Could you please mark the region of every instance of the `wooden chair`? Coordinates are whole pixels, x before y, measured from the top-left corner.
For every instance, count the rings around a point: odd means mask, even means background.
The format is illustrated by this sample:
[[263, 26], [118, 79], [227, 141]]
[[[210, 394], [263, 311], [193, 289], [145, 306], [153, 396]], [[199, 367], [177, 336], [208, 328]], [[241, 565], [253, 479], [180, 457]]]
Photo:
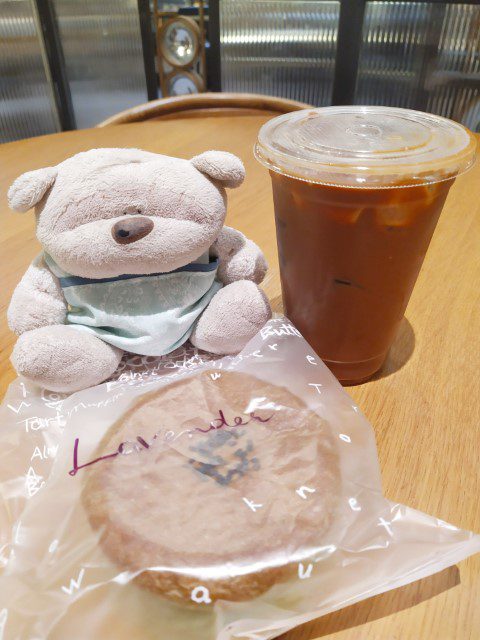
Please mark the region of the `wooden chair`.
[[147, 120], [189, 118], [220, 115], [224, 116], [237, 115], [279, 114], [312, 107], [310, 105], [284, 98], [257, 94], [227, 93], [200, 93], [164, 98], [151, 101], [121, 112], [105, 120], [97, 125], [98, 127], [139, 122]]

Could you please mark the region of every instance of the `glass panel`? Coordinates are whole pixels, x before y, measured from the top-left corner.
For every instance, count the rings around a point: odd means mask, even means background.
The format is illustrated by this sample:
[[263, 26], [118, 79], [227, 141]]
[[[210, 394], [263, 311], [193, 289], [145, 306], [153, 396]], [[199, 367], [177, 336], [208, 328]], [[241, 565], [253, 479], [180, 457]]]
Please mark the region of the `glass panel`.
[[461, 122], [473, 130], [480, 133], [480, 6], [470, 5], [447, 5], [439, 43], [435, 69], [429, 82], [430, 90], [427, 110], [447, 116]]
[[54, 0], [65, 59], [67, 77], [69, 81], [77, 127], [81, 128], [94, 126], [107, 117], [125, 109], [147, 101], [147, 95], [137, 3], [130, 0], [84, 0], [80, 2], [73, 0]]
[[363, 31], [363, 41], [360, 56], [355, 103], [360, 104], [380, 104], [424, 110], [453, 118], [475, 129], [479, 125], [480, 105], [480, 60], [479, 56], [480, 30], [480, 7], [472, 5], [451, 5], [440, 3], [392, 2], [367, 2]]
[[297, 100], [318, 106], [330, 104], [332, 91], [340, 2], [332, 2], [296, 0], [285, 1], [221, 0], [220, 5], [220, 26], [222, 87], [223, 91], [269, 94]]
[[31, 3], [27, 0], [0, 0], [0, 143], [58, 131], [56, 115], [42, 58], [40, 42], [38, 37]]

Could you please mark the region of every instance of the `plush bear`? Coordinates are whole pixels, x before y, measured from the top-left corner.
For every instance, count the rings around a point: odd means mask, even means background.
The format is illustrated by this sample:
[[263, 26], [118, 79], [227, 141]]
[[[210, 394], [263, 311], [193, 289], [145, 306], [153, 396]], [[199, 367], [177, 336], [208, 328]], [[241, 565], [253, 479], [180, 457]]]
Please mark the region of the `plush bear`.
[[23, 213], [35, 206], [37, 236], [44, 250], [30, 266], [14, 292], [8, 312], [9, 327], [19, 336], [11, 358], [17, 372], [40, 386], [56, 391], [71, 392], [103, 382], [115, 372], [124, 352], [156, 356], [167, 354], [189, 339], [195, 347], [217, 354], [231, 354], [240, 351], [271, 316], [269, 302], [257, 285], [263, 280], [267, 266], [260, 248], [237, 231], [224, 225], [227, 201], [225, 189], [239, 187], [245, 176], [243, 164], [237, 157], [227, 152], [207, 151], [188, 161], [135, 149], [106, 149], [82, 152], [56, 165], [25, 173], [14, 182], [8, 193], [10, 208]]

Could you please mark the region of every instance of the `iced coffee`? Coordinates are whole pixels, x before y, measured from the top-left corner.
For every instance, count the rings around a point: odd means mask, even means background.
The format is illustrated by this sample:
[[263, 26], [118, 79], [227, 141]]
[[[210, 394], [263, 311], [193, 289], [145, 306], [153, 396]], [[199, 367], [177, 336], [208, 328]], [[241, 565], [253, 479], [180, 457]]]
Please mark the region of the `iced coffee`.
[[403, 109], [353, 106], [306, 110], [284, 115], [270, 121], [261, 129], [255, 151], [258, 159], [269, 168], [272, 180], [281, 280], [285, 312], [341, 382], [353, 384], [368, 379], [382, 366], [404, 313], [444, 203], [455, 177], [473, 164], [475, 153], [475, 138], [460, 124], [432, 115]]

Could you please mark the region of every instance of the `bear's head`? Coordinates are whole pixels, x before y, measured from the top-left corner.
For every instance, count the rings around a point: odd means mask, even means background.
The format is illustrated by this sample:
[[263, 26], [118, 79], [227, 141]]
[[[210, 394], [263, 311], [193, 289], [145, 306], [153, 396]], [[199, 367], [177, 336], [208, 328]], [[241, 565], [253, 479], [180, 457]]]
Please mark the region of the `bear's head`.
[[38, 238], [45, 250], [63, 270], [77, 276], [92, 278], [112, 277], [124, 274], [143, 274], [172, 271], [194, 260], [203, 254], [216, 239], [223, 225], [226, 213], [226, 187], [232, 188], [241, 185], [245, 174], [241, 161], [229, 152], [207, 151], [188, 161], [135, 149], [112, 149], [104, 148], [80, 153], [53, 167], [47, 167], [23, 174], [12, 185], [8, 193], [10, 208], [23, 212], [35, 206]]

